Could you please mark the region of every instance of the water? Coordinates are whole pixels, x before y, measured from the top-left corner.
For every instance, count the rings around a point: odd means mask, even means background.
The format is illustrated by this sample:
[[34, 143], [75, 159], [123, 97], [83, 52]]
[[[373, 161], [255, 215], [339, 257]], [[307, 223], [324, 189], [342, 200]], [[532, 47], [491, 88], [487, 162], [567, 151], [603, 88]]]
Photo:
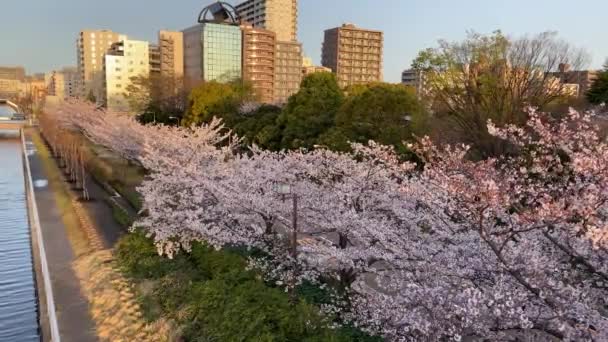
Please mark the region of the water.
[[10, 118], [15, 112], [13, 108], [7, 105], [1, 104], [0, 105], [0, 117], [8, 117]]
[[0, 139], [0, 341], [14, 342], [39, 341], [37, 304], [30, 236], [25, 193], [24, 177], [20, 140]]

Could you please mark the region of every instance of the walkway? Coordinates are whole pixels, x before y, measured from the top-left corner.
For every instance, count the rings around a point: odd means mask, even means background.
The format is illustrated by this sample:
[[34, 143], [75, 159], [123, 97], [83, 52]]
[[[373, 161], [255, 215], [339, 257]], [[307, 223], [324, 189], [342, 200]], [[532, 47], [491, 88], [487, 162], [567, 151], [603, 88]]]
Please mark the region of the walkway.
[[[42, 234], [45, 244], [55, 302], [60, 334], [63, 342], [82, 342], [97, 341], [95, 333], [95, 327], [89, 313], [88, 303], [81, 293], [80, 285], [72, 266], [77, 256], [68, 238], [68, 231], [62, 219], [62, 210], [54, 193], [45, 182], [49, 177], [45, 171], [42, 161], [38, 153], [33, 153], [28, 158], [30, 163], [33, 181], [35, 185], [35, 195], [38, 208]], [[32, 145], [31, 135], [26, 132], [26, 144]]]

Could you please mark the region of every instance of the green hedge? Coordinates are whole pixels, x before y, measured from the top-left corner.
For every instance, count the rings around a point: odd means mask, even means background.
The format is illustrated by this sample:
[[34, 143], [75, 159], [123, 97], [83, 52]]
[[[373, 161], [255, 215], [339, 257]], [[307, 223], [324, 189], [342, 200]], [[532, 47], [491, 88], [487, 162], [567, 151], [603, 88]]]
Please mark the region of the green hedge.
[[116, 254], [119, 264], [127, 275], [140, 282], [153, 283], [152, 290], [140, 298], [146, 319], [154, 320], [161, 316], [173, 319], [180, 327], [185, 341], [304, 341], [312, 342], [331, 341], [341, 342], [352, 341], [370, 342], [381, 341], [349, 326], [336, 330], [327, 328], [327, 318], [320, 314], [315, 304], [326, 300], [326, 293], [310, 284], [299, 291], [300, 299], [297, 304], [292, 304], [287, 293], [282, 289], [269, 286], [254, 272], [246, 269], [246, 259], [237, 251], [224, 250], [218, 251], [199, 244], [194, 245], [190, 254], [181, 253], [172, 259], [160, 257], [151, 241], [140, 233], [132, 233], [123, 237], [117, 245]]

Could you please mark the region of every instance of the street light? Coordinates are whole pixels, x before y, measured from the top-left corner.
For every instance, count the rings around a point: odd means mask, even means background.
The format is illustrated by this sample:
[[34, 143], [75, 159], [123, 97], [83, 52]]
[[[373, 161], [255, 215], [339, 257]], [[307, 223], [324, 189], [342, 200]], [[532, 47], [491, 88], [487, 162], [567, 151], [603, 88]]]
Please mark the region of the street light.
[[293, 259], [294, 265], [294, 270], [291, 297], [292, 302], [295, 303], [296, 301], [295, 289], [296, 283], [296, 278], [299, 272], [299, 267], [297, 259], [298, 255], [297, 246], [297, 239], [298, 229], [297, 220], [298, 198], [297, 194], [293, 193], [291, 185], [287, 183], [277, 182], [274, 185], [274, 191], [281, 195], [284, 200], [290, 197], [292, 200], [292, 224], [291, 245], [291, 249], [290, 253]]

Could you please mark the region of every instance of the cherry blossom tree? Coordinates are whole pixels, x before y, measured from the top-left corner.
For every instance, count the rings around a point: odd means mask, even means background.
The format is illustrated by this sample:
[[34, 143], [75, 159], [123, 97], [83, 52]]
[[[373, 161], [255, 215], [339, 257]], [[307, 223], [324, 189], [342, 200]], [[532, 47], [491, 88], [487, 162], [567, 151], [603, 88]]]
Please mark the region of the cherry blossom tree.
[[357, 284], [355, 305], [359, 321], [369, 327], [370, 321], [389, 338], [398, 340], [439, 339], [451, 338], [458, 340], [463, 336], [480, 336], [486, 338], [499, 338], [542, 332], [540, 339], [592, 340], [599, 341], [608, 339], [608, 321], [606, 317], [607, 263], [606, 217], [608, 145], [599, 139], [588, 115], [571, 112], [567, 118], [557, 122], [548, 115], [529, 110], [530, 120], [526, 128], [511, 126], [498, 129], [490, 122], [489, 132], [508, 141], [520, 149], [516, 155], [476, 162], [466, 160], [467, 148], [463, 146], [439, 148], [424, 138], [417, 149], [425, 162], [425, 170], [401, 190], [418, 199], [423, 210], [430, 213], [425, 221], [419, 223], [404, 249], [403, 258], [392, 260], [388, 267], [371, 269], [378, 287]]
[[[608, 272], [608, 230], [606, 226], [608, 191], [608, 143], [600, 138], [590, 116], [572, 112], [561, 120], [530, 109], [527, 127], [488, 125], [488, 132], [512, 145], [513, 154], [480, 161], [469, 160], [467, 146], [437, 146], [425, 137], [414, 147], [424, 164], [420, 166], [401, 162], [389, 146], [354, 144], [352, 154], [325, 150], [270, 152], [252, 146], [245, 150], [238, 139], [217, 120], [199, 127], [142, 126], [131, 118], [72, 102], [62, 109], [62, 120], [82, 131], [88, 138], [141, 165], [149, 172], [139, 189], [144, 199], [144, 213], [136, 225], [145, 228], [157, 245], [159, 253], [170, 255], [189, 249], [193, 241], [201, 241], [217, 248], [239, 245], [262, 250], [270, 257], [250, 260], [252, 265], [266, 271], [268, 278], [291, 289], [303, 280], [337, 279], [347, 295], [339, 316], [392, 341], [459, 340], [465, 337], [588, 340], [608, 340], [607, 302]], [[297, 196], [297, 231], [292, 230], [292, 205], [276, 188], [277, 184], [290, 184], [291, 196]]]

